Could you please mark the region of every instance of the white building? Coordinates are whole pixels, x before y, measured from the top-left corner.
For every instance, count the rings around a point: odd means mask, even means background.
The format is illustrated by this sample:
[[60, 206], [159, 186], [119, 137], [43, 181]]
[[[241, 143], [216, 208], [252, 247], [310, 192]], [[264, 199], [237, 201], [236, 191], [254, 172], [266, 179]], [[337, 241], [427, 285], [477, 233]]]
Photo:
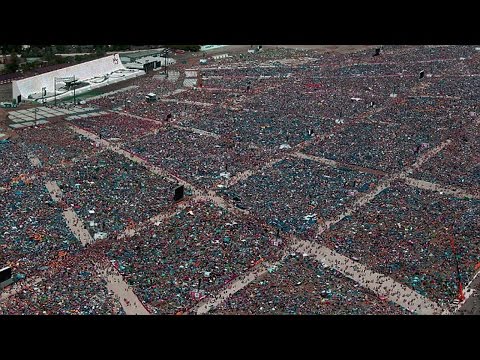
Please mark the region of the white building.
[[73, 95], [73, 89], [70, 89], [67, 83], [72, 81], [70, 79], [74, 78], [77, 85], [75, 89], [76, 94], [80, 94], [91, 90], [145, 74], [143, 70], [126, 69], [117, 53], [98, 59], [90, 61], [23, 79], [12, 82], [12, 94], [13, 100], [17, 103], [27, 99], [39, 101], [51, 101], [55, 98], [59, 99]]

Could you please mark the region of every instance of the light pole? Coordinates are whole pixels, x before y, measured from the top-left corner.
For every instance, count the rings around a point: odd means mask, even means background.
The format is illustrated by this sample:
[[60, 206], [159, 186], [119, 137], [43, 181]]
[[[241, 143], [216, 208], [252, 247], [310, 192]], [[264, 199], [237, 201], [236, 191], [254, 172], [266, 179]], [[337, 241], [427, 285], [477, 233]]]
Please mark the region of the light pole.
[[460, 273], [458, 260], [455, 247], [453, 235], [450, 235], [450, 243], [455, 261], [456, 269], [458, 284], [458, 300], [462, 302], [465, 298], [463, 291], [463, 287], [462, 286]]
[[168, 78], [167, 63], [168, 49], [165, 49], [164, 54], [164, 60], [165, 72], [166, 78]]
[[76, 105], [75, 90], [75, 77], [74, 75], [72, 84], [73, 86], [73, 104]]

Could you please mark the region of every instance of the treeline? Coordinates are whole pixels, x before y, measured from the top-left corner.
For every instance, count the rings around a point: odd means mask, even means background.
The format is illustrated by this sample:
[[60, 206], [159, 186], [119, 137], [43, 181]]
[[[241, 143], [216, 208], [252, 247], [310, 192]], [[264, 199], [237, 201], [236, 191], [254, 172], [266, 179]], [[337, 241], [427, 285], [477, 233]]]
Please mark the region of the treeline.
[[171, 49], [178, 50], [182, 50], [187, 51], [196, 52], [200, 51], [201, 46], [199, 45], [164, 45], [167, 47]]

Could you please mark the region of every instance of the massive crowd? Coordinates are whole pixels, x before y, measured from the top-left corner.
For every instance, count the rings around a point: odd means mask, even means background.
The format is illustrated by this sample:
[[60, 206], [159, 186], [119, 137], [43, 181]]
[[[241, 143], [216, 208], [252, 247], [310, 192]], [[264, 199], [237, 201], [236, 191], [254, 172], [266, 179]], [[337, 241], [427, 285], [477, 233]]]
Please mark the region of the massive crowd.
[[134, 118], [130, 116], [114, 113], [109, 113], [108, 115], [96, 116], [73, 121], [74, 124], [86, 130], [96, 134], [103, 139], [118, 139], [127, 140], [141, 136], [159, 127], [159, 124], [151, 121]]
[[[370, 203], [351, 216], [346, 218], [335, 225], [326, 233], [322, 235], [321, 241], [338, 252], [350, 257], [354, 257], [371, 269], [392, 277], [442, 305], [448, 304], [458, 293], [456, 266], [453, 251], [457, 254], [463, 287], [468, 283], [475, 271], [475, 267], [480, 260], [480, 201], [450, 197], [428, 190], [415, 189], [400, 182], [391, 187], [385, 190]], [[452, 248], [450, 236], [455, 240]]]
[[414, 173], [414, 177], [429, 181], [449, 187], [458, 187], [478, 196], [480, 195], [480, 139], [478, 135], [478, 125], [470, 126], [463, 127], [455, 141], [445, 150], [433, 158], [419, 170]]
[[23, 180], [19, 179], [14, 182], [9, 190], [1, 193], [0, 210], [1, 215], [0, 220], [0, 265], [5, 266], [11, 266], [14, 273], [25, 276], [39, 271], [57, 258], [59, 252], [77, 253], [81, 246], [67, 226], [62, 216], [62, 209], [54, 203], [41, 180]]
[[[84, 314], [124, 313], [117, 299], [109, 293], [90, 260], [107, 256], [153, 313], [168, 314], [186, 310], [262, 262], [278, 260], [289, 233], [320, 242], [342, 254], [354, 257], [372, 270], [388, 275], [444, 306], [455, 298], [457, 282], [453, 254], [447, 234], [454, 235], [463, 286], [469, 282], [480, 259], [478, 247], [479, 202], [396, 183], [315, 240], [317, 226], [339, 214], [363, 193], [370, 191], [381, 179], [380, 170], [390, 174], [413, 164], [423, 153], [450, 138], [452, 142], [413, 173], [412, 177], [462, 188], [476, 195], [479, 189], [477, 77], [480, 59], [472, 46], [429, 47], [385, 46], [377, 57], [372, 48], [352, 54], [320, 54], [310, 50], [274, 49], [209, 62], [207, 67], [177, 62], [170, 70], [181, 74], [172, 81], [156, 73], [132, 80], [133, 89], [88, 101], [89, 106], [123, 111], [158, 122], [154, 122], [116, 113], [71, 121], [104, 139], [121, 138], [120, 146], [147, 161], [201, 188], [211, 189], [231, 203], [250, 211], [250, 215], [235, 215], [209, 202], [188, 199], [187, 207], [170, 218], [153, 225], [144, 221], [171, 208], [175, 183], [150, 172], [144, 167], [73, 132], [66, 123], [58, 122], [18, 131], [18, 136], [0, 143], [0, 266], [9, 265], [21, 276], [42, 276], [42, 282], [0, 303], [1, 313], [39, 313]], [[281, 265], [228, 299], [213, 313], [338, 314], [394, 314], [406, 312], [316, 261], [298, 254], [288, 256]], [[61, 212], [64, 207], [73, 207], [96, 242], [83, 249], [66, 224]], [[187, 68], [199, 71], [203, 81], [198, 90], [182, 88]], [[56, 180], [64, 195], [59, 204], [52, 201], [42, 181]], [[296, 151], [344, 163], [337, 168], [297, 157]], [[140, 223], [145, 226], [131, 237], [117, 237]], [[259, 171], [230, 184], [231, 178], [251, 170]], [[261, 165], [285, 155], [286, 159], [264, 169]], [[28, 158], [38, 156], [42, 166], [36, 169]], [[152, 92], [158, 95], [158, 101], [147, 102], [145, 95]], [[351, 165], [372, 168], [357, 171]], [[426, 77], [418, 78], [423, 69]]]
[[92, 262], [92, 253], [79, 253], [75, 256], [65, 255], [51, 264], [50, 268], [42, 273], [40, 281], [23, 288], [17, 293], [9, 297], [4, 303], [0, 304], [0, 314], [6, 315], [10, 314], [39, 315], [108, 315], [115, 314], [120, 315], [125, 314], [119, 300], [106, 286], [106, 281], [98, 275], [99, 266]]
[[84, 222], [92, 237], [99, 233], [104, 233], [113, 237], [126, 229], [133, 226], [161, 212], [173, 201], [173, 190], [176, 184], [152, 173], [142, 166], [111, 151], [107, 150], [94, 157], [81, 161], [67, 169], [60, 169], [50, 174], [51, 179], [56, 181], [63, 193], [63, 201], [68, 206], [72, 206]]
[[310, 315], [314, 314], [329, 315], [364, 315], [409, 314], [409, 312], [389, 301], [360, 286], [336, 271], [301, 253], [291, 253], [278, 265], [270, 267], [265, 275], [261, 277], [230, 297], [216, 309], [211, 314], [254, 315]]
[[253, 148], [247, 144], [240, 144], [228, 138], [216, 139], [211, 136], [173, 128], [165, 128], [156, 133], [129, 144], [130, 150], [151, 163], [167, 170], [176, 175], [202, 187], [210, 187], [223, 179], [230, 177], [263, 162], [272, 155], [271, 151]]
[[196, 293], [208, 296], [255, 265], [264, 261], [277, 259], [279, 250], [283, 246], [273, 244], [276, 235], [257, 222], [230, 213], [212, 203], [200, 201], [193, 202], [170, 218], [142, 230], [130, 238], [114, 241], [107, 245], [106, 253], [129, 283], [137, 289], [142, 301], [153, 306], [157, 314], [171, 314], [191, 308], [196, 302]]
[[79, 158], [92, 155], [97, 150], [93, 144], [86, 138], [77, 134], [68, 127], [67, 123], [55, 123], [29, 129], [23, 129], [18, 132], [20, 138], [31, 155], [37, 157], [44, 166], [57, 166], [61, 164], [69, 163]]
[[9, 183], [17, 177], [23, 174], [27, 174], [33, 172], [34, 168], [29, 159], [27, 152], [20, 142], [9, 140], [0, 141], [0, 188], [8, 186]]
[[272, 169], [249, 177], [246, 181], [241, 182], [224, 191], [229, 198], [241, 206], [256, 213], [269, 224], [278, 228], [285, 232], [304, 233], [320, 222], [330, 218], [340, 210], [352, 202], [358, 194], [364, 193], [376, 185], [379, 177], [369, 174], [361, 173], [347, 169], [339, 169], [323, 165], [308, 159], [294, 159], [292, 160], [284, 160], [274, 165]]

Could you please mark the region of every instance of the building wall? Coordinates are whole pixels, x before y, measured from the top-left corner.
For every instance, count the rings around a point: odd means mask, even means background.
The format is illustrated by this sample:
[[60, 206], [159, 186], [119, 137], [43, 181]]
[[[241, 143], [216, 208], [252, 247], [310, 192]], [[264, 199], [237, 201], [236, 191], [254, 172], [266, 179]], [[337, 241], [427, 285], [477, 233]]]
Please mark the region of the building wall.
[[41, 92], [43, 87], [46, 87], [47, 92], [54, 92], [54, 77], [70, 77], [74, 76], [81, 81], [95, 77], [102, 76], [115, 71], [125, 69], [117, 53], [115, 54], [80, 64], [45, 73], [28, 78], [15, 81], [13, 81], [12, 94], [12, 98], [16, 99], [18, 95], [22, 95], [22, 99], [27, 99], [30, 94]]

